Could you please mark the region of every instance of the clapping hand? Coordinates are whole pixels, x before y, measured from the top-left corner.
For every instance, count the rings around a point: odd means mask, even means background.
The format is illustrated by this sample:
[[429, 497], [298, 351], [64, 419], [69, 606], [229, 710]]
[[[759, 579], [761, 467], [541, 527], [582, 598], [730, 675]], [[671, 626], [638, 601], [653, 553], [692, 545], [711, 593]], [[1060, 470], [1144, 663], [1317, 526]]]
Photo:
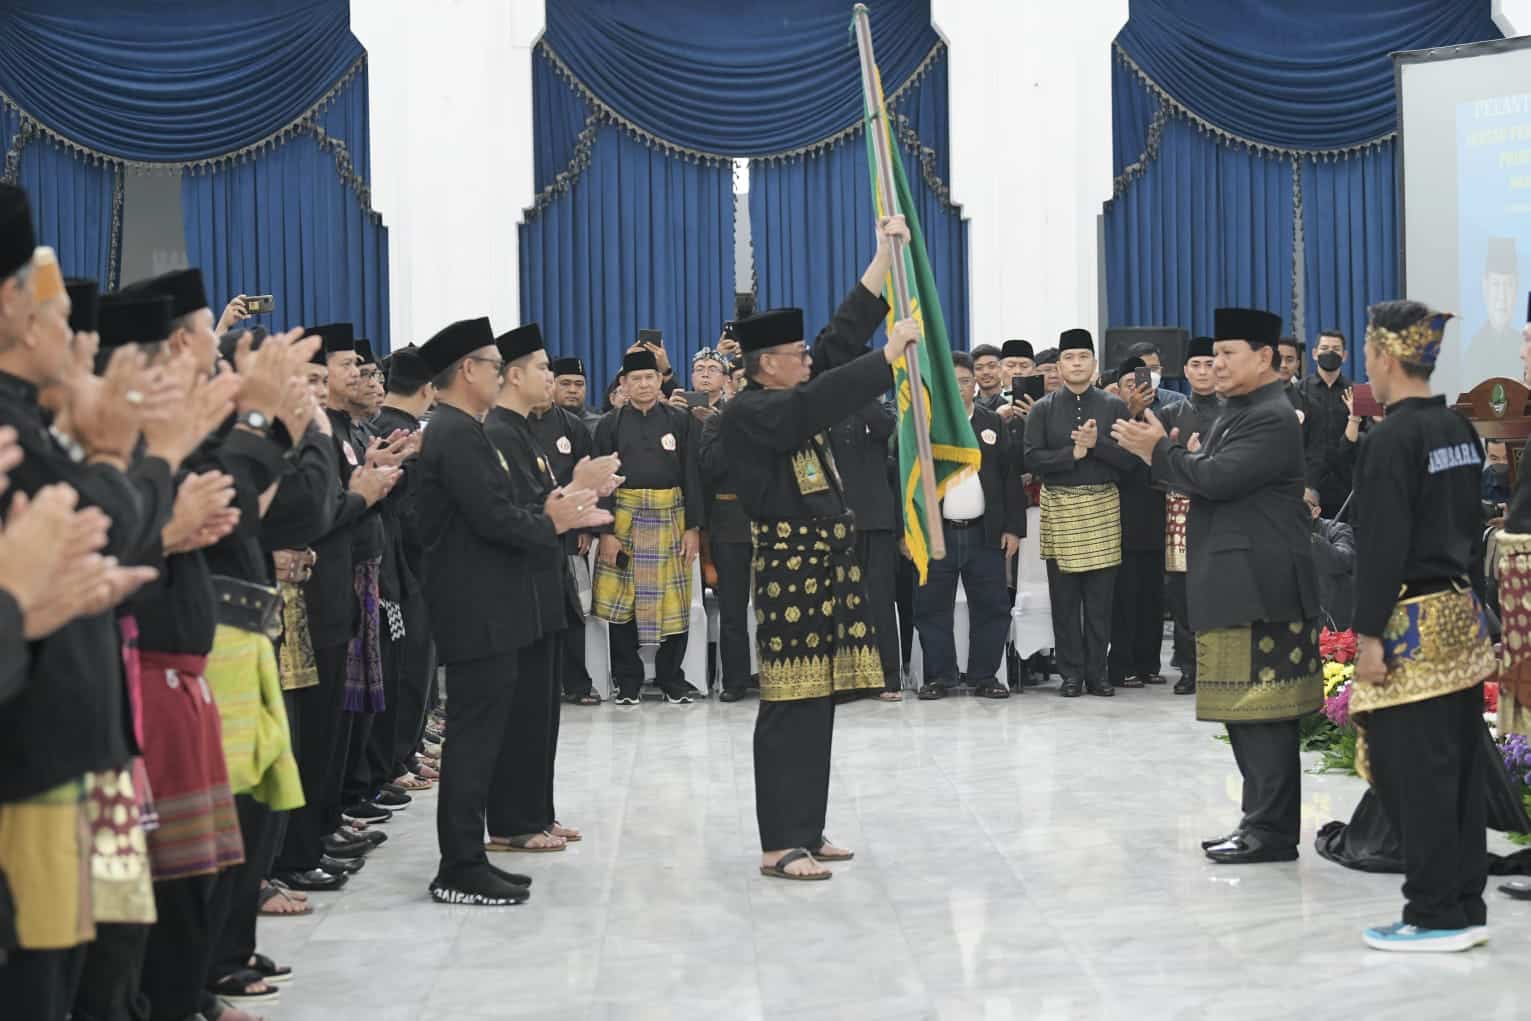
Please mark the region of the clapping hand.
[[221, 472], [211, 471], [187, 475], [178, 486], [171, 518], [161, 531], [161, 541], [166, 554], [184, 553], [211, 546], [230, 533], [239, 522], [240, 510], [231, 506], [235, 494], [233, 478]]
[[575, 465], [570, 484], [568, 488], [576, 490], [591, 490], [601, 498], [607, 497], [624, 483], [625, 478], [617, 474], [620, 469], [620, 459], [618, 455], [613, 454], [596, 458], [584, 457]]
[[1160, 440], [1168, 438], [1167, 434], [1159, 420], [1150, 412], [1146, 412], [1143, 422], [1121, 419], [1112, 424], [1112, 436], [1118, 445], [1137, 456], [1146, 463], [1151, 464], [1154, 450]]

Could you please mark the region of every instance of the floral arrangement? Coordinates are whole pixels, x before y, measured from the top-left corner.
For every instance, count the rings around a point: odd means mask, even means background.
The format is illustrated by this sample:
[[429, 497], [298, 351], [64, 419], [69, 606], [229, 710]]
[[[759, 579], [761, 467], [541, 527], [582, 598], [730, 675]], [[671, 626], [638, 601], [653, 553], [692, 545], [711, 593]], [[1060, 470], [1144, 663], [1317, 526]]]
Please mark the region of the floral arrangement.
[[1326, 663], [1326, 690], [1328, 685], [1329, 673], [1328, 669], [1329, 664], [1353, 664], [1357, 656], [1357, 640], [1354, 632], [1349, 630], [1337, 632], [1324, 628], [1320, 632], [1319, 645], [1320, 652]]
[[[1524, 735], [1512, 733], [1501, 737], [1497, 743], [1504, 762], [1511, 779], [1517, 784], [1523, 804], [1531, 811], [1531, 740]], [[1513, 833], [1507, 835], [1513, 843], [1525, 845], [1531, 844], [1531, 834]]]
[[1326, 629], [1321, 633], [1320, 646], [1326, 657], [1323, 670], [1324, 702], [1316, 716], [1320, 722], [1310, 728], [1302, 745], [1305, 750], [1318, 751], [1323, 755], [1318, 771], [1340, 771], [1354, 773], [1357, 735], [1350, 718], [1349, 703], [1354, 680], [1356, 643], [1352, 632], [1333, 633]]

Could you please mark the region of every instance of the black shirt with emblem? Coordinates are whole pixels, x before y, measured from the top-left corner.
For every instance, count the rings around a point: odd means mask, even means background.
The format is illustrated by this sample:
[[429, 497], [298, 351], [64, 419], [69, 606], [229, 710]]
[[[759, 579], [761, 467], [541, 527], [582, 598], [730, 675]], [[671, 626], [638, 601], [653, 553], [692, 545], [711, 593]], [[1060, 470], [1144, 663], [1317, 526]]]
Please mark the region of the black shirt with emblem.
[[[620, 473], [626, 479], [622, 488], [633, 490], [667, 490], [679, 487], [683, 493], [686, 529], [701, 528], [705, 520], [705, 505], [697, 458], [697, 440], [693, 417], [688, 413], [660, 400], [645, 412], [631, 405], [612, 411], [602, 420], [595, 433], [593, 454], [600, 457], [617, 452], [621, 461]], [[609, 510], [614, 507], [614, 496], [601, 500], [601, 506]]]
[[1386, 418], [1371, 430], [1357, 460], [1353, 514], [1356, 540], [1355, 609], [1354, 629], [1361, 635], [1380, 637], [1405, 584], [1466, 580], [1482, 549], [1482, 516], [1480, 497], [1483, 451], [1475, 430], [1466, 419], [1446, 406], [1443, 396], [1405, 399], [1388, 406]]

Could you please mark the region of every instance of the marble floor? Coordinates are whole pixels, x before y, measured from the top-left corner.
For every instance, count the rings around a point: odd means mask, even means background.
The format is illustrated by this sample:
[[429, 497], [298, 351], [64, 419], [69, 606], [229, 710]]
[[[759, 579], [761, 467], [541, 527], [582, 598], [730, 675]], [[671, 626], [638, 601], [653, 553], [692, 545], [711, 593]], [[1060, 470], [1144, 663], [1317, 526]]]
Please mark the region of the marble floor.
[[1237, 868], [1211, 866], [1196, 845], [1237, 821], [1239, 780], [1227, 745], [1193, 718], [1191, 700], [1161, 688], [1066, 701], [1047, 688], [1002, 702], [955, 696], [936, 703], [857, 703], [838, 710], [829, 834], [859, 852], [829, 883], [791, 884], [758, 876], [750, 745], [755, 703], [564, 709], [558, 808], [587, 838], [563, 854], [513, 856], [501, 865], [535, 875], [533, 900], [509, 910], [437, 906], [425, 894], [435, 864], [432, 793], [389, 824], [392, 839], [341, 894], [319, 895], [314, 917], [263, 921], [260, 949], [296, 967], [297, 975], [264, 1015], [274, 1021], [494, 1018], [810, 1019], [1295, 1018], [1314, 1016], [1505, 1019], [1527, 1016], [1531, 907], [1490, 891], [1491, 945], [1452, 957], [1383, 956], [1360, 944], [1361, 928], [1398, 917], [1400, 877], [1347, 872], [1309, 851], [1316, 827], [1348, 816], [1364, 787], [1350, 776], [1305, 776], [1301, 861]]

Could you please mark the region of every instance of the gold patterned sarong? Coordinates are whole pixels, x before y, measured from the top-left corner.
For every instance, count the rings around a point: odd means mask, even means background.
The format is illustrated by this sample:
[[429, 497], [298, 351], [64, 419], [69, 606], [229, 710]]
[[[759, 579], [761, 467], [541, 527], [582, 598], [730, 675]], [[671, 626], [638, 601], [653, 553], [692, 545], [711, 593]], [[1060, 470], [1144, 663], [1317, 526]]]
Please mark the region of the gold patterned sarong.
[[1317, 622], [1261, 622], [1197, 633], [1196, 716], [1201, 721], [1229, 723], [1275, 722], [1299, 718], [1320, 708], [1323, 698], [1322, 662], [1318, 646]]
[[305, 599], [301, 586], [287, 582], [280, 582], [278, 587], [282, 602], [282, 640], [278, 652], [278, 669], [282, 691], [292, 691], [317, 686], [319, 682], [317, 667], [312, 645]]
[[96, 923], [152, 924], [156, 917], [146, 839], [139, 823], [131, 771], [127, 768], [90, 773], [23, 801], [0, 805], [0, 869], [12, 895], [16, 912], [15, 927], [20, 947], [31, 950], [65, 949], [94, 939]]
[[1041, 554], [1043, 559], [1056, 561], [1061, 572], [1080, 573], [1116, 567], [1121, 563], [1121, 524], [1118, 488], [1113, 484], [1063, 487], [1043, 486], [1041, 493]]
[[870, 619], [862, 570], [856, 559], [853, 517], [848, 514], [839, 517], [807, 520], [760, 521], [754, 523], [754, 588], [761, 695], [762, 701], [789, 701], [825, 697], [840, 691], [882, 687], [884, 681], [874, 622]]
[[1165, 571], [1172, 573], [1186, 573], [1188, 569], [1187, 536], [1187, 525], [1190, 506], [1190, 496], [1172, 491], [1166, 495], [1165, 512]]
[[1369, 758], [1366, 753], [1366, 722], [1371, 712], [1452, 694], [1477, 685], [1496, 670], [1496, 659], [1483, 610], [1474, 592], [1464, 586], [1463, 590], [1449, 589], [1398, 601], [1381, 637], [1388, 682], [1380, 686], [1356, 682], [1351, 687], [1349, 710], [1358, 732], [1356, 767], [1358, 774], [1370, 781]]
[[692, 597], [690, 566], [683, 555], [682, 542], [687, 527], [682, 489], [662, 490], [620, 489], [615, 494], [613, 532], [629, 559], [623, 568], [597, 561], [592, 587], [592, 615], [612, 623], [624, 623], [636, 619], [640, 645], [658, 645], [663, 638], [688, 632]]

